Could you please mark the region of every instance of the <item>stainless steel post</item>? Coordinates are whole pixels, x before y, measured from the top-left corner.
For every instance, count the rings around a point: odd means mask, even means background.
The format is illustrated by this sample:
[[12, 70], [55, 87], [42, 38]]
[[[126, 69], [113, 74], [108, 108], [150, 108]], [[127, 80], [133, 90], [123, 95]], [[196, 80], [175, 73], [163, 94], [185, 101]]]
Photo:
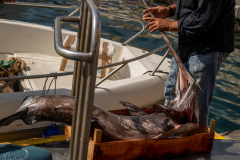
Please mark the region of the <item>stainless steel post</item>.
[[[74, 109], [72, 125], [72, 133], [70, 143], [70, 153], [69, 160], [83, 160], [87, 158], [88, 144], [89, 140], [91, 119], [95, 88], [97, 68], [98, 57], [100, 38], [100, 15], [98, 10], [92, 0], [81, 0], [81, 7], [79, 17], [57, 18], [55, 22], [55, 48], [58, 53], [62, 56], [71, 59], [76, 60], [74, 71], [72, 95], [74, 96]], [[62, 45], [60, 31], [61, 33], [61, 21], [73, 22], [77, 22], [77, 19], [79, 24], [78, 36], [77, 47], [77, 51], [66, 50]]]

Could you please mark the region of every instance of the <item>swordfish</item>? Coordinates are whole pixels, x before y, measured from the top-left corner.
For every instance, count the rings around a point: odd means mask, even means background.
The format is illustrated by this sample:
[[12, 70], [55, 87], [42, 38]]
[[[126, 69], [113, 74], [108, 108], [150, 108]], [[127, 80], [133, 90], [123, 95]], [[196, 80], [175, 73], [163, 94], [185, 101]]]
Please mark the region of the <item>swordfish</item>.
[[[177, 81], [172, 93], [176, 97], [169, 100], [167, 106], [158, 105], [158, 104], [153, 105], [156, 112], [152, 114], [147, 114], [138, 107], [133, 104], [126, 102], [120, 102], [129, 110], [130, 116], [117, 115], [103, 110], [96, 105], [93, 106], [92, 117], [92, 126], [98, 126], [111, 140], [124, 140], [147, 139], [156, 139], [180, 137], [188, 133], [198, 127], [198, 108], [196, 100], [196, 94], [195, 83], [188, 85], [187, 81], [181, 73], [179, 70]], [[74, 98], [69, 96], [59, 95], [51, 95], [49, 96], [29, 96], [24, 99], [21, 105], [15, 114], [0, 120], [0, 126], [4, 126], [8, 125], [19, 118], [26, 124], [31, 125], [41, 121], [51, 121], [63, 123], [71, 126], [72, 121]]]

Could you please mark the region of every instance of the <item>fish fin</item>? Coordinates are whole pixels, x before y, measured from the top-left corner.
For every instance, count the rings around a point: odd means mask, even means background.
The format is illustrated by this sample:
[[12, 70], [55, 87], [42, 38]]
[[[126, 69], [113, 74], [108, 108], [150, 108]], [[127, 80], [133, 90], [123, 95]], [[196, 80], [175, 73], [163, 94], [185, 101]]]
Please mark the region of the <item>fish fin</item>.
[[153, 104], [153, 109], [157, 112], [164, 112], [168, 109], [162, 105], [158, 104]]
[[142, 109], [135, 105], [131, 103], [123, 101], [118, 101], [127, 109], [130, 116], [134, 116], [147, 115], [147, 113], [142, 110]]
[[194, 102], [193, 106], [194, 104], [194, 107], [193, 110], [194, 108], [193, 113], [193, 124], [194, 122], [197, 126], [195, 127], [198, 127], [199, 123], [199, 109], [197, 97], [195, 97], [194, 100], [193, 104]]
[[16, 112], [20, 112], [24, 111], [35, 97], [36, 97], [38, 96], [34, 96], [30, 95], [30, 96], [25, 97], [20, 106], [17, 110]]
[[160, 140], [163, 134], [162, 133], [158, 135], [150, 139], [156, 140]]
[[2, 126], [6, 126], [19, 119], [21, 119], [21, 113], [18, 112], [5, 118], [1, 120], [0, 121], [0, 128]]
[[157, 141], [161, 139], [167, 138], [171, 139], [169, 138], [181, 138], [181, 136], [180, 135], [175, 133], [175, 131], [178, 129], [175, 129], [180, 127], [180, 125], [178, 125], [174, 127], [174, 128], [164, 132], [152, 138], [152, 139]]
[[24, 124], [32, 125], [38, 122], [35, 118], [34, 120], [35, 117], [28, 117], [30, 118], [25, 118], [23, 121], [26, 123]]
[[185, 124], [177, 125], [172, 129], [162, 134], [161, 138], [181, 138], [181, 137], [186, 135], [196, 128], [196, 124], [192, 123], [187, 123]]

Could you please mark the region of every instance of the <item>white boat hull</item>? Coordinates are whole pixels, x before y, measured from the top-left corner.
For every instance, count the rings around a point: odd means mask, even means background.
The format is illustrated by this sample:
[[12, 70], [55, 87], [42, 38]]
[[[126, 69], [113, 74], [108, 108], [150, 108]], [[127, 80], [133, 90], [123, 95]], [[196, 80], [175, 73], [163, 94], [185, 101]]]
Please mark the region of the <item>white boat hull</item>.
[[[157, 73], [153, 76], [149, 75], [149, 73], [144, 74], [145, 72], [154, 70], [158, 63], [161, 61], [162, 57], [158, 55], [151, 55], [146, 58], [130, 63], [109, 80], [99, 85], [96, 89], [94, 103], [105, 110], [113, 110], [124, 109], [118, 101], [125, 101], [133, 103], [141, 107], [160, 102], [164, 99], [164, 84], [167, 80], [168, 74], [164, 73]], [[62, 58], [54, 51], [54, 30], [50, 27], [23, 22], [11, 21], [0, 19], [0, 39], [1, 43], [0, 52], [0, 59], [5, 59], [9, 56], [19, 57], [26, 61], [30, 69], [23, 73], [24, 75], [44, 74], [48, 74], [52, 72], [59, 72], [60, 63]], [[42, 95], [42, 89], [45, 79], [32, 79], [30, 80], [24, 80], [25, 84], [25, 90], [12, 93], [0, 93], [0, 119], [8, 116], [14, 113], [18, 108], [25, 97], [29, 95]], [[120, 43], [104, 39], [101, 40], [114, 44], [116, 52], [112, 58], [112, 62], [133, 58], [145, 53], [145, 51], [131, 46], [124, 46]], [[68, 76], [64, 77], [58, 77], [57, 82], [57, 95], [71, 95], [71, 90], [72, 76]], [[30, 126], [25, 125], [20, 121], [16, 121], [15, 123], [5, 127], [0, 128], [0, 131], [12, 130], [50, 125], [53, 122], [45, 122]], [[165, 72], [169, 72], [170, 60], [166, 59], [160, 68], [161, 71]], [[69, 60], [65, 71], [73, 71], [73, 62]], [[67, 34], [76, 35], [76, 33], [69, 31], [63, 31], [63, 39]], [[54, 85], [51, 86], [50, 94], [54, 94]], [[47, 62], [50, 66], [46, 66]]]

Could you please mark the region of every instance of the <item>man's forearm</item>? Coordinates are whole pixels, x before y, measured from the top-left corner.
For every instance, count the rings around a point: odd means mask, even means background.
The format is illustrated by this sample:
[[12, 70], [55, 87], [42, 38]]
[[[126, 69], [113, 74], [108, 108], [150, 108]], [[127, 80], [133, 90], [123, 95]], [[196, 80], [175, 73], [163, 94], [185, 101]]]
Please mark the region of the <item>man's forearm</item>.
[[170, 21], [169, 27], [169, 31], [179, 32], [178, 25], [178, 21]]

